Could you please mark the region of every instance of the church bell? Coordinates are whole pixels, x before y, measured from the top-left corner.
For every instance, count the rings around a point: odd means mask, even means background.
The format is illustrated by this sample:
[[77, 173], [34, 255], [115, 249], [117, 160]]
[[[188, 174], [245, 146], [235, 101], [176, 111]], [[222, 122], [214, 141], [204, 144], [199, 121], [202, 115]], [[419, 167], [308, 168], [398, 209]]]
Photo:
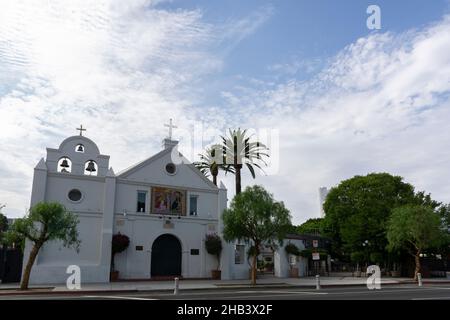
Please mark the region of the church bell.
[[64, 159], [60, 165], [60, 166], [64, 168], [68, 168], [69, 166], [67, 159]]
[[86, 171], [91, 172], [91, 173], [96, 171], [95, 166], [93, 161], [90, 161], [88, 164], [87, 169], [86, 167]]

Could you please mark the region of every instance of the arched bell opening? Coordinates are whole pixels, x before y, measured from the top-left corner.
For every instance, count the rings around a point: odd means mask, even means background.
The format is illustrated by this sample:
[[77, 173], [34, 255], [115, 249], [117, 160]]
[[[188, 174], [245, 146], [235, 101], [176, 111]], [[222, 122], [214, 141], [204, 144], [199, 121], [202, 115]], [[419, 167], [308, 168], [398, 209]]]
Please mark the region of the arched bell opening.
[[84, 174], [87, 175], [96, 176], [98, 173], [98, 167], [97, 163], [93, 160], [87, 160], [84, 167]]
[[82, 153], [86, 152], [85, 151], [85, 148], [83, 144], [77, 144], [75, 148], [75, 152]]
[[57, 172], [66, 173], [70, 173], [72, 169], [72, 164], [71, 159], [65, 156], [61, 158], [60, 158], [58, 162], [57, 168]]

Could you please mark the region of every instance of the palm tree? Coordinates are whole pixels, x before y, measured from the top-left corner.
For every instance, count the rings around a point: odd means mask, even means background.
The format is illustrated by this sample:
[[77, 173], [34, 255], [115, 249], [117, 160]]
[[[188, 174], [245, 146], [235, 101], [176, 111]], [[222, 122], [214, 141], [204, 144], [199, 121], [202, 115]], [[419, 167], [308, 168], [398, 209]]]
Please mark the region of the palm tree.
[[247, 130], [242, 130], [239, 128], [236, 130], [229, 130], [229, 136], [225, 137], [222, 136], [223, 144], [223, 152], [226, 157], [226, 159], [234, 169], [236, 190], [236, 194], [241, 193], [241, 169], [245, 163], [253, 178], [255, 178], [255, 172], [254, 167], [256, 167], [263, 171], [261, 165], [267, 166], [267, 163], [261, 157], [269, 157], [268, 153], [265, 152], [269, 149], [265, 145], [257, 141], [250, 141], [252, 136], [247, 135]]
[[220, 153], [222, 150], [222, 146], [218, 144], [215, 144], [205, 150], [204, 154], [199, 154], [200, 161], [193, 163], [207, 178], [210, 174], [213, 178], [213, 182], [217, 187], [217, 177], [220, 169], [226, 173], [231, 172], [229, 173], [234, 173], [234, 168], [230, 165], [226, 165], [225, 158], [224, 154], [220, 159]]

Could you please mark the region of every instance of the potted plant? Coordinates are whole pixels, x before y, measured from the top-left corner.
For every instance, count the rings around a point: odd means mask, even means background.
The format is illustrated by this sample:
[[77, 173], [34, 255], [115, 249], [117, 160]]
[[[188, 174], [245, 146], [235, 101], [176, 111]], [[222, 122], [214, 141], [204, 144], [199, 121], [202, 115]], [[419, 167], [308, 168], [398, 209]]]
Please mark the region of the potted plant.
[[120, 232], [117, 234], [113, 235], [112, 240], [112, 245], [111, 266], [111, 281], [116, 281], [119, 277], [119, 271], [115, 270], [114, 258], [116, 253], [118, 253], [122, 252], [128, 248], [130, 241], [128, 236], [124, 235], [123, 236]]
[[[299, 249], [295, 244], [290, 243], [285, 246], [285, 250], [287, 254], [287, 257], [290, 269], [290, 277], [294, 278], [298, 277], [298, 267], [296, 266], [297, 258], [300, 254], [300, 250]], [[293, 264], [291, 260], [291, 257], [295, 257], [295, 263]]]
[[206, 236], [205, 242], [205, 246], [208, 253], [217, 257], [217, 269], [211, 271], [212, 275], [212, 279], [216, 280], [220, 280], [221, 278], [220, 262], [220, 258], [222, 250], [222, 242], [220, 237], [216, 234], [210, 234]]

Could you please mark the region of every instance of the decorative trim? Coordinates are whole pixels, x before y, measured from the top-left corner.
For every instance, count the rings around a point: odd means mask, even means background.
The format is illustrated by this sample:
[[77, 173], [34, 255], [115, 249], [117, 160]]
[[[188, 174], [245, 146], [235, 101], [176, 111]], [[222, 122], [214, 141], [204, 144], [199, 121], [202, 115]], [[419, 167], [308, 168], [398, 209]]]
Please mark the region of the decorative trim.
[[[172, 221], [177, 222], [177, 221], [182, 222], [193, 222], [197, 223], [199, 222], [203, 222], [206, 224], [213, 222], [219, 223], [217, 222], [220, 220], [213, 218], [207, 218], [196, 216], [195, 217], [171, 215], [151, 214], [143, 214], [131, 213], [127, 213], [126, 217], [123, 216], [123, 213], [117, 212], [113, 215], [129, 219], [127, 218], [132, 217], [135, 219], [140, 218], [144, 218], [144, 220], [150, 220], [159, 221], [168, 219], [170, 216], [172, 219]], [[180, 217], [180, 219], [177, 218]]]
[[103, 212], [93, 211], [92, 212], [86, 211], [71, 211], [72, 213], [82, 216], [87, 216], [92, 217], [94, 215], [101, 217], [103, 216]]
[[170, 185], [158, 184], [146, 182], [142, 182], [120, 178], [117, 178], [117, 183], [120, 184], [140, 186], [152, 187], [171, 188], [183, 189], [188, 191], [192, 191], [209, 193], [218, 194], [219, 190], [219, 189], [214, 190], [198, 188], [186, 186]]
[[89, 180], [101, 182], [105, 182], [105, 177], [103, 176], [97, 176], [81, 175], [69, 173], [53, 172], [49, 172], [48, 175], [50, 177], [54, 177], [70, 179], [87, 180]]

